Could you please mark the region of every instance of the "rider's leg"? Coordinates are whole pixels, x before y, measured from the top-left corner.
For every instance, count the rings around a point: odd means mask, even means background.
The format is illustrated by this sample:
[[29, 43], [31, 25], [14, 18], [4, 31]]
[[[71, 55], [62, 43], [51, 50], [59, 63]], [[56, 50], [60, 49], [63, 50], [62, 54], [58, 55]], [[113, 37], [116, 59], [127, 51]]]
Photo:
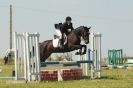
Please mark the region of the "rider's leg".
[[64, 34], [62, 34], [62, 36], [60, 40], [60, 48], [64, 48]]

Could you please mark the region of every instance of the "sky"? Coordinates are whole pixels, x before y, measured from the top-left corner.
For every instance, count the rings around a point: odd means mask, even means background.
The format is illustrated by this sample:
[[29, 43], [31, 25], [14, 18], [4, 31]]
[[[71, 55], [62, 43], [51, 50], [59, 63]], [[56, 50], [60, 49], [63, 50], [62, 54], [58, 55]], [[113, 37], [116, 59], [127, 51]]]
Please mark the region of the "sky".
[[71, 16], [74, 28], [78, 27], [83, 25], [88, 27], [92, 25], [92, 27], [90, 31], [95, 33], [99, 32], [102, 33], [102, 52], [103, 56], [107, 56], [107, 53], [108, 49], [121, 49], [121, 47], [124, 51], [124, 55], [133, 56], [133, 5], [133, 0], [0, 0], [0, 56], [6, 55], [5, 54], [7, 49], [9, 49], [9, 5], [12, 4], [13, 8], [13, 31], [18, 33], [27, 32], [31, 33], [38, 32], [40, 33], [40, 42], [44, 41], [48, 39], [52, 39], [55, 32], [54, 23], [64, 22], [66, 16]]

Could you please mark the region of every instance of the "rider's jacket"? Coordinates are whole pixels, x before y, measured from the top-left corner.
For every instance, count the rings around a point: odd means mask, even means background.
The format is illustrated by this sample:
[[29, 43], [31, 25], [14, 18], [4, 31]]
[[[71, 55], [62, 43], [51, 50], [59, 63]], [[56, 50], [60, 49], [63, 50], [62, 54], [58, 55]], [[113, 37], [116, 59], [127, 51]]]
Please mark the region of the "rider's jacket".
[[69, 25], [65, 22], [66, 23], [63, 23], [61, 28], [61, 32], [66, 34], [67, 36], [70, 32], [71, 33], [72, 30], [74, 30], [72, 23]]

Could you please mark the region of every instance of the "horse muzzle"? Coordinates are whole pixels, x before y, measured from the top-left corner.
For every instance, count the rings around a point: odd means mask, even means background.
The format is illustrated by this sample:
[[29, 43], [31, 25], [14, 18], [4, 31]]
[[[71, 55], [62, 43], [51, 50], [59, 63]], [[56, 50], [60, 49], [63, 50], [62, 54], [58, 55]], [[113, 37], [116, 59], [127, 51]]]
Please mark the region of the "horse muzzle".
[[90, 41], [85, 41], [85, 44], [88, 44], [89, 42]]

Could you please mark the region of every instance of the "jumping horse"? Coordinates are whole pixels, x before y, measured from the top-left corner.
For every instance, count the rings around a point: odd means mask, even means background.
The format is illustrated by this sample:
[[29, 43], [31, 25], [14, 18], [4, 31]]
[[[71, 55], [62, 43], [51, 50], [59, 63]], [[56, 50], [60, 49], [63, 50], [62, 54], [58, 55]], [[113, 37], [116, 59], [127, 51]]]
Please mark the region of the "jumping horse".
[[[64, 46], [64, 48], [56, 47], [56, 49], [53, 45], [53, 40], [47, 40], [39, 44], [40, 52], [40, 59], [41, 61], [45, 61], [52, 53], [59, 53], [70, 52], [76, 50], [80, 49], [78, 50], [80, 51], [75, 53], [78, 54], [82, 55], [86, 53], [86, 47], [87, 49], [86, 44], [90, 43], [89, 42], [89, 39], [90, 31], [89, 31], [91, 27], [88, 27], [90, 28], [83, 26], [81, 26], [77, 28], [70, 33], [67, 37], [67, 42]], [[82, 39], [85, 43], [84, 45], [80, 43], [82, 42], [81, 41]], [[82, 49], [84, 48], [84, 50], [82, 53]]]

